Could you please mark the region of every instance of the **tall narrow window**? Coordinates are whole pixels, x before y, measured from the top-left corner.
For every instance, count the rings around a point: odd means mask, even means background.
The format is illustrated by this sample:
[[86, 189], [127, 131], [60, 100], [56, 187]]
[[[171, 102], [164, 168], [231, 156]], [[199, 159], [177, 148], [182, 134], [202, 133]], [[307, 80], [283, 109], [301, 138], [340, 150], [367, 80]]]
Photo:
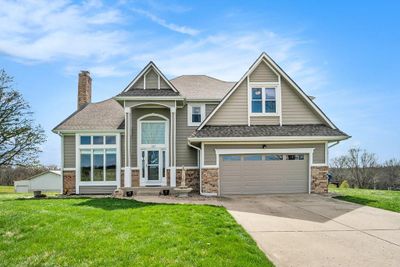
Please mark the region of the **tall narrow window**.
[[107, 149], [106, 152], [106, 162], [105, 166], [106, 170], [106, 181], [115, 181], [116, 179], [116, 149]]
[[141, 172], [142, 178], [145, 178], [145, 153], [147, 153], [143, 150], [141, 151], [142, 161], [142, 168]]
[[262, 113], [262, 89], [260, 88], [252, 88], [252, 113]]
[[265, 112], [268, 113], [276, 113], [276, 95], [275, 88], [265, 88]]
[[166, 168], [166, 152], [164, 149], [162, 152], [162, 177], [166, 177], [166, 172], [165, 174]]
[[81, 181], [91, 181], [91, 150], [81, 150], [80, 160], [80, 164], [81, 166], [80, 171]]
[[201, 107], [192, 107], [192, 122], [195, 123], [200, 123], [201, 121]]
[[104, 149], [97, 149], [93, 150], [93, 181], [103, 181], [104, 179]]

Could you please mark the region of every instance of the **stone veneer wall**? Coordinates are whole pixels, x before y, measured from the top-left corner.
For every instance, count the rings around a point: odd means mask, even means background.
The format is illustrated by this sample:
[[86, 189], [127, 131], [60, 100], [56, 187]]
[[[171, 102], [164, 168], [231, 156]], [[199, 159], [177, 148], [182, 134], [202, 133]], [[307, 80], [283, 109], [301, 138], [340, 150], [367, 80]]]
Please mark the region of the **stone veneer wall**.
[[139, 179], [140, 171], [138, 169], [134, 169], [131, 171], [132, 179], [132, 183], [131, 181], [132, 187], [139, 187], [140, 183]]
[[66, 195], [75, 194], [76, 192], [76, 187], [75, 189], [76, 183], [76, 178], [75, 171], [63, 171], [63, 194]]
[[202, 178], [202, 192], [208, 194], [218, 194], [219, 174], [219, 169], [217, 168], [206, 168], [201, 170]]
[[327, 193], [328, 191], [328, 185], [327, 174], [329, 170], [329, 166], [311, 166], [312, 181], [311, 184], [311, 192], [314, 193]]
[[[199, 177], [200, 172], [199, 169], [186, 169], [185, 171], [186, 175], [185, 180], [186, 180], [185, 185], [192, 188], [194, 192], [199, 192], [200, 188], [200, 175]], [[182, 169], [177, 169], [176, 172], [176, 185], [178, 188], [181, 184], [182, 173]]]
[[120, 182], [120, 187], [124, 187], [124, 170], [121, 169]]

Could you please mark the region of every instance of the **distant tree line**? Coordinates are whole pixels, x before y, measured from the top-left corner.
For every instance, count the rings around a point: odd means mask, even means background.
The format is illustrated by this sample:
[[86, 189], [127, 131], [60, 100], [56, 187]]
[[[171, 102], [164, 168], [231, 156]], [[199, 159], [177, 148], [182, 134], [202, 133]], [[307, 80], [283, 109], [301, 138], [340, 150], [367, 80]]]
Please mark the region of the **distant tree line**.
[[351, 148], [346, 155], [337, 157], [331, 160], [330, 165], [330, 171], [333, 176], [333, 179], [338, 181], [340, 185], [343, 181], [347, 181], [350, 187], [376, 189], [400, 190], [400, 160], [393, 158], [380, 163], [377, 157], [374, 153], [370, 153], [364, 149], [358, 148]]
[[39, 165], [35, 165], [33, 166], [19, 166], [11, 167], [13, 166], [1, 167], [0, 170], [0, 185], [6, 186], [10, 186], [14, 185], [14, 181], [26, 179], [43, 172], [50, 170], [58, 170], [57, 166], [53, 165], [45, 166]]

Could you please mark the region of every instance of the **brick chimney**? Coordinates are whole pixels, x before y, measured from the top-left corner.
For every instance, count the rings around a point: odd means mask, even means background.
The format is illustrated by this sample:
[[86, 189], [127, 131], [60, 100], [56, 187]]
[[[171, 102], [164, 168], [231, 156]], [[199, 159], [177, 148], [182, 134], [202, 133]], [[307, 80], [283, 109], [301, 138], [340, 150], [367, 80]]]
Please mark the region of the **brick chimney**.
[[88, 71], [82, 71], [79, 73], [78, 88], [78, 102], [77, 106], [78, 110], [82, 108], [86, 105], [90, 103], [91, 103], [92, 88], [91, 84], [92, 80], [90, 76], [90, 72]]

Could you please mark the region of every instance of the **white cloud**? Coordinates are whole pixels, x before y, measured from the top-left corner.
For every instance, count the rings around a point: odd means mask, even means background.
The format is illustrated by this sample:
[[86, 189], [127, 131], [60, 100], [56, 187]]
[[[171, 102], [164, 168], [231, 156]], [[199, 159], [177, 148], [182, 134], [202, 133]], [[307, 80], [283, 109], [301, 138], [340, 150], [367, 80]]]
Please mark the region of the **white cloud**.
[[136, 13], [143, 15], [151, 20], [156, 23], [168, 29], [179, 33], [186, 34], [193, 36], [197, 35], [200, 31], [193, 28], [187, 26], [183, 26], [172, 23], [170, 23], [163, 19], [147, 11], [140, 9], [132, 8], [131, 10]]
[[[78, 58], [82, 60], [88, 59], [101, 60], [126, 52], [125, 38], [126, 32], [108, 29], [105, 26], [112, 25], [121, 22], [120, 11], [113, 9], [96, 9], [100, 4], [93, 1], [76, 4], [66, 1], [59, 0], [25, 1], [20, 2], [0, 0], [0, 52], [24, 61], [36, 61], [40, 62], [61, 59]], [[99, 25], [104, 26], [105, 29], [98, 29]]]
[[[269, 30], [241, 32], [230, 31], [207, 34], [191, 27], [174, 24], [154, 15], [151, 10], [139, 9], [124, 4], [108, 7], [98, 0], [87, 1], [80, 4], [59, 0], [23, 1], [19, 2], [0, 0], [0, 52], [24, 63], [37, 63], [59, 61], [68, 73], [74, 74], [81, 69], [88, 69], [99, 77], [122, 76], [144, 66], [149, 60], [154, 60], [168, 76], [174, 76], [185, 74], [206, 74], [228, 80], [238, 80], [263, 50], [271, 56], [306, 89], [318, 87], [325, 80], [319, 69], [311, 66], [301, 48], [306, 42], [296, 37], [286, 37]], [[183, 34], [171, 40], [171, 35], [164, 35], [157, 32], [143, 33], [143, 29], [135, 27], [134, 14], [125, 12], [132, 9], [162, 26]], [[177, 12], [184, 12], [185, 9], [173, 8]], [[124, 29], [129, 24], [129, 31]]]

